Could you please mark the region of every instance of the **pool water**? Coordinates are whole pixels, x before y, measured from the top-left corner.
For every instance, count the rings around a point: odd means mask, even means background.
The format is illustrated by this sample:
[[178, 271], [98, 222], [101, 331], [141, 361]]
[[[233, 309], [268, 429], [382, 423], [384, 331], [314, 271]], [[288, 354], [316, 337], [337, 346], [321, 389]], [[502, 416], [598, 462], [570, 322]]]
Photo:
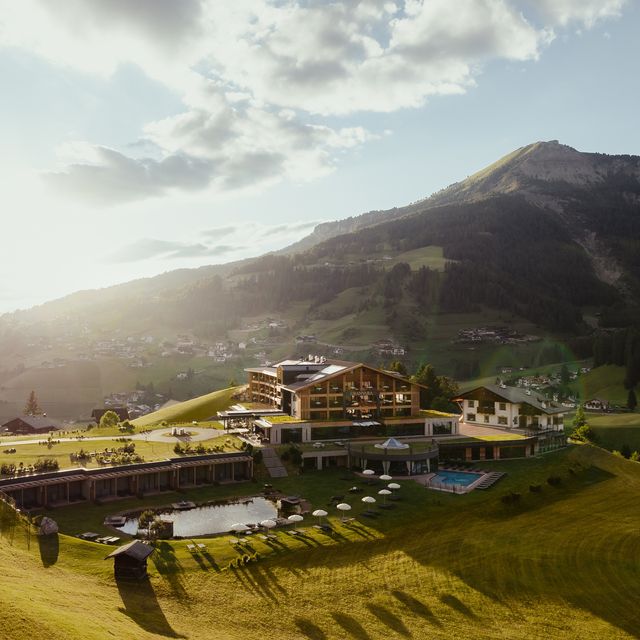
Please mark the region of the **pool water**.
[[[188, 510], [177, 510], [171, 509], [153, 510], [165, 520], [173, 521], [173, 537], [191, 537], [228, 532], [234, 523], [257, 523], [263, 520], [277, 517], [277, 509], [275, 503], [262, 497], [256, 497], [248, 499], [221, 504], [207, 505]], [[128, 517], [124, 525], [116, 528], [125, 533], [131, 535], [136, 535], [138, 528], [138, 517]]]
[[439, 484], [448, 485], [468, 486], [480, 478], [481, 474], [467, 472], [445, 471], [439, 471], [435, 476], [431, 478], [431, 482]]

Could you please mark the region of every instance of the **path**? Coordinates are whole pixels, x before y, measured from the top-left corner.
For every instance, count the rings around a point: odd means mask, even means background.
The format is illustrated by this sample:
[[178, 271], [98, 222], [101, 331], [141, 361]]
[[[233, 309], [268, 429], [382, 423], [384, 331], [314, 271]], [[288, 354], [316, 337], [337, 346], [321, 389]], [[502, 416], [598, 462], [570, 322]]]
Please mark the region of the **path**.
[[287, 471], [279, 457], [272, 447], [266, 447], [262, 449], [263, 461], [266, 468], [269, 473], [270, 477], [275, 478], [287, 477], [288, 475]]

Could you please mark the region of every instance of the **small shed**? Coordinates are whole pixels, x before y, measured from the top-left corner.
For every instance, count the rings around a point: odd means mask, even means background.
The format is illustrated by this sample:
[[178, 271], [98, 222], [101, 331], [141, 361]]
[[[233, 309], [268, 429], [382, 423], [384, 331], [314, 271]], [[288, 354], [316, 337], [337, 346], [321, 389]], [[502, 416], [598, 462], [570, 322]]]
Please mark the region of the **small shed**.
[[108, 555], [105, 559], [114, 558], [114, 575], [116, 579], [136, 579], [140, 580], [147, 577], [147, 559], [154, 551], [153, 547], [138, 540], [135, 540], [118, 548]]

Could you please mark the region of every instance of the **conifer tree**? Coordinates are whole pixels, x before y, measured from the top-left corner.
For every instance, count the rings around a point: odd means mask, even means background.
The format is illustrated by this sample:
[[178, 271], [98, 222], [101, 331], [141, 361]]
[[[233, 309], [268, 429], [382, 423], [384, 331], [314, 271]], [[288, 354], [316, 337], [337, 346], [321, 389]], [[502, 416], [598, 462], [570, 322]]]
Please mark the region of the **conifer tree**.
[[29, 395], [23, 411], [24, 415], [31, 416], [41, 415], [42, 411], [40, 407], [34, 390], [32, 390]]

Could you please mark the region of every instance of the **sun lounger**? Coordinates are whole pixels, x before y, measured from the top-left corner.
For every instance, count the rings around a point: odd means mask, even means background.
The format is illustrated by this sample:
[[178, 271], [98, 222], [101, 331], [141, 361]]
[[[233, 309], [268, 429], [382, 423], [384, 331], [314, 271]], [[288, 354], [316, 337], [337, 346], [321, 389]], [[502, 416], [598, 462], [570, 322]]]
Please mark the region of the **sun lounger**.
[[240, 540], [234, 537], [232, 537], [229, 539], [229, 543], [233, 545], [237, 545], [240, 544]]
[[206, 550], [207, 549], [206, 545], [202, 543], [198, 543], [197, 546], [198, 549], [202, 551]]
[[267, 535], [262, 534], [258, 534], [258, 538], [264, 541], [267, 541], [269, 539]]
[[191, 553], [195, 553], [196, 551], [196, 546], [193, 544], [187, 544], [187, 548]]

